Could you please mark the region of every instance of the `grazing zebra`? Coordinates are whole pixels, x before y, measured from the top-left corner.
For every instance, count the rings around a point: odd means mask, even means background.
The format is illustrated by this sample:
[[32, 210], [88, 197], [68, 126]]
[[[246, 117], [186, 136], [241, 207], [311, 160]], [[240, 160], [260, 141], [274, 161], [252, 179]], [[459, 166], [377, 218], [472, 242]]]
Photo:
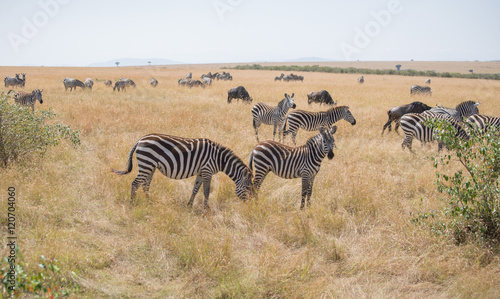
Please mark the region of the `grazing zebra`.
[[274, 81], [282, 81], [282, 80], [285, 75], [283, 73], [278, 77], [279, 76], [275, 77]]
[[364, 77], [362, 76], [358, 78], [358, 83], [363, 84], [364, 82]]
[[[434, 119], [441, 119], [450, 122], [456, 130], [456, 136], [466, 140], [470, 139], [469, 138], [468, 134], [456, 120], [446, 115], [427, 111], [424, 113], [419, 114], [413, 113], [409, 113], [402, 116], [400, 120], [400, 126], [405, 134], [405, 138], [402, 144], [403, 151], [407, 146], [411, 153], [412, 151], [412, 140], [415, 138], [424, 144], [435, 140], [435, 128], [431, 126], [426, 125], [425, 122]], [[438, 150], [442, 150], [443, 143], [442, 141], [438, 141]]]
[[74, 87], [75, 91], [76, 89], [76, 87], [80, 87], [85, 90], [86, 86], [82, 81], [76, 79], [70, 78], [65, 78], [63, 82], [65, 89], [66, 92], [68, 88], [72, 91]]
[[212, 84], [213, 80], [209, 77], [206, 76], [202, 78], [202, 83], [209, 86]]
[[120, 80], [118, 81], [124, 82], [126, 87], [131, 86], [135, 88], [136, 88], [136, 86], [135, 82], [130, 79], [126, 78], [120, 78]]
[[4, 78], [4, 83], [5, 87], [14, 86], [24, 87], [25, 85], [25, 73], [22, 73], [22, 77], [23, 75], [22, 79], [19, 74], [15, 74], [15, 77], [12, 77], [8, 76]]
[[117, 90], [118, 91], [123, 90], [124, 92], [127, 85], [125, 81], [120, 81], [120, 80], [116, 82], [115, 83], [115, 84], [113, 88], [113, 91]]
[[[330, 128], [335, 123], [341, 119], [345, 120], [355, 126], [356, 121], [352, 114], [347, 106], [338, 106], [325, 111], [319, 112], [312, 112], [301, 110], [291, 112], [284, 121], [283, 130], [283, 138], [292, 133], [293, 144], [296, 145], [296, 138], [299, 128], [301, 128], [307, 131], [316, 131], [323, 127]], [[285, 131], [285, 128], [288, 121], [289, 129]]]
[[[20, 104], [18, 105], [28, 106], [32, 108], [32, 111], [34, 111], [35, 102], [38, 100], [41, 104], [43, 104], [42, 95], [43, 89], [39, 90], [40, 89], [36, 89], [29, 93], [21, 91], [20, 91], [14, 94], [15, 103]], [[14, 91], [13, 90], [8, 90], [10, 91], [6, 94], [9, 94]]]
[[431, 84], [431, 79], [426, 79], [425, 82], [427, 84]]
[[92, 90], [92, 88], [94, 84], [93, 80], [90, 78], [86, 78], [84, 82], [84, 83], [86, 87], [87, 88], [91, 90]]
[[473, 129], [477, 129], [481, 130], [485, 133], [487, 131], [489, 127], [495, 127], [497, 130], [500, 129], [500, 117], [493, 117], [479, 114], [475, 114], [469, 117], [468, 116], [467, 122], [466, 120], [467, 125]]
[[178, 137], [161, 134], [149, 134], [138, 140], [129, 153], [126, 171], [112, 170], [115, 174], [124, 175], [131, 172], [133, 167], [132, 160], [135, 151], [139, 170], [138, 174], [132, 183], [131, 192], [131, 203], [135, 198], [137, 189], [141, 185], [148, 199], [151, 180], [156, 168], [164, 175], [173, 179], [185, 179], [197, 175], [191, 196], [187, 206], [192, 206], [194, 198], [202, 184], [204, 192], [204, 207], [209, 209], [208, 201], [212, 176], [220, 171], [228, 175], [236, 184], [236, 195], [244, 201], [253, 193], [252, 172], [245, 163], [228, 148], [223, 146], [208, 139], [201, 138], [195, 139]]
[[251, 111], [253, 116], [253, 126], [255, 130], [255, 135], [258, 143], [259, 142], [258, 133], [258, 129], [261, 124], [273, 125], [273, 140], [275, 139], [276, 131], [277, 127], [279, 130], [279, 138], [280, 142], [283, 128], [283, 124], [285, 120], [287, 112], [291, 108], [295, 109], [296, 105], [293, 98], [294, 96], [294, 92], [290, 97], [285, 93], [285, 98], [279, 102], [276, 107], [272, 107], [264, 103], [258, 103], [253, 107]]
[[105, 86], [110, 87], [112, 86], [112, 81], [110, 80], [105, 80], [104, 82]]
[[472, 115], [480, 113], [477, 107], [481, 103], [472, 101], [464, 101], [456, 106], [455, 108], [449, 108], [440, 106], [436, 106], [427, 111], [429, 112], [443, 114], [453, 118], [459, 122], [463, 122], [464, 120]]
[[410, 90], [410, 95], [419, 94], [428, 95], [432, 95], [432, 92], [430, 87], [426, 86], [413, 85]]
[[190, 73], [186, 74], [185, 78], [188, 79], [192, 79], [192, 72], [188, 72]]
[[154, 87], [156, 87], [158, 84], [158, 80], [154, 78], [151, 78], [150, 81], [150, 85]]
[[271, 171], [278, 176], [285, 179], [302, 178], [302, 192], [301, 209], [304, 208], [306, 197], [309, 206], [314, 180], [320, 168], [322, 161], [327, 154], [330, 161], [334, 156], [333, 149], [335, 145], [335, 141], [333, 135], [338, 128], [335, 126], [331, 129], [327, 129], [323, 127], [319, 130], [319, 134], [309, 139], [304, 146], [296, 147], [291, 147], [272, 141], [265, 141], [258, 144], [254, 147], [250, 155], [249, 164], [251, 170], [254, 163], [255, 167], [255, 178], [254, 183], [255, 191], [257, 192], [267, 174]]

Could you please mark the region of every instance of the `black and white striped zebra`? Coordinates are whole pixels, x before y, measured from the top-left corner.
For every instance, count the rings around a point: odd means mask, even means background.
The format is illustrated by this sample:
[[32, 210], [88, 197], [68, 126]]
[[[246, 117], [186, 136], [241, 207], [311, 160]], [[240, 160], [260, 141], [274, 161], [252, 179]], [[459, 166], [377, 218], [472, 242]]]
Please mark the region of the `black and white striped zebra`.
[[87, 88], [86, 87], [85, 84], [81, 81], [77, 79], [71, 78], [65, 78], [63, 81], [64, 87], [66, 92], [68, 88], [69, 88], [71, 92], [73, 89], [73, 87], [76, 91], [76, 87], [80, 87], [83, 89]]
[[84, 82], [84, 83], [86, 87], [87, 88], [91, 90], [92, 90], [92, 88], [94, 84], [93, 80], [90, 78], [86, 78]]
[[432, 93], [431, 88], [427, 86], [413, 85], [410, 90], [410, 95], [419, 94], [428, 95], [432, 95]]
[[[17, 104], [30, 107], [32, 108], [32, 111], [34, 111], [34, 107], [37, 100], [42, 104], [43, 104], [42, 94], [43, 90], [35, 89], [30, 93], [22, 91], [16, 92], [14, 95], [14, 99]], [[9, 94], [14, 91], [13, 90], [8, 90], [10, 91], [6, 94]]]
[[252, 172], [245, 163], [228, 148], [223, 146], [208, 139], [201, 138], [195, 139], [178, 137], [161, 134], [149, 134], [138, 140], [129, 153], [126, 171], [112, 170], [115, 174], [124, 175], [130, 173], [133, 167], [132, 160], [135, 151], [139, 170], [138, 175], [132, 183], [131, 194], [131, 202], [135, 198], [137, 189], [141, 185], [149, 200], [149, 189], [152, 177], [156, 169], [166, 176], [173, 179], [182, 179], [197, 176], [188, 205], [192, 206], [194, 198], [203, 183], [205, 209], [209, 208], [208, 201], [210, 189], [211, 176], [221, 171], [228, 175], [236, 184], [236, 195], [243, 200], [247, 200], [253, 191]]
[[446, 115], [453, 118], [458, 122], [462, 122], [466, 119], [472, 115], [479, 113], [478, 107], [480, 104], [479, 102], [469, 101], [464, 101], [456, 106], [455, 108], [451, 108], [440, 106], [436, 106], [424, 112], [425, 113], [437, 113]]
[[26, 79], [25, 78], [25, 73], [22, 73], [22, 79], [19, 74], [15, 74], [15, 77], [12, 77], [8, 76], [4, 78], [4, 83], [5, 87], [14, 86], [24, 87]]
[[362, 76], [358, 78], [358, 83], [363, 84], [364, 82], [364, 76]]
[[284, 179], [302, 178], [302, 193], [301, 208], [305, 207], [306, 199], [309, 206], [315, 177], [320, 169], [321, 163], [326, 155], [331, 159], [334, 157], [333, 149], [335, 145], [335, 141], [333, 135], [336, 131], [338, 127], [334, 126], [331, 130], [323, 127], [319, 130], [319, 134], [309, 139], [304, 146], [296, 147], [291, 147], [272, 141], [265, 141], [258, 144], [254, 147], [250, 155], [249, 164], [251, 170], [255, 164], [255, 176], [254, 185], [256, 192], [260, 189], [262, 183], [268, 173], [271, 172]]
[[[296, 144], [296, 137], [299, 129], [301, 128], [307, 131], [316, 131], [323, 127], [330, 128], [333, 124], [342, 119], [343, 119], [355, 126], [356, 122], [355, 119], [350, 111], [348, 106], [338, 106], [325, 111], [319, 112], [312, 112], [301, 110], [294, 111], [289, 114], [286, 119], [283, 126], [284, 138], [288, 135], [292, 134], [293, 143]], [[285, 131], [287, 121], [289, 126], [289, 129]]]
[[294, 97], [294, 93], [290, 96], [286, 93], [284, 93], [285, 98], [279, 102], [276, 107], [272, 107], [264, 103], [258, 103], [252, 108], [253, 122], [253, 126], [255, 130], [255, 135], [258, 143], [259, 142], [258, 133], [258, 129], [261, 124], [273, 125], [273, 141], [275, 138], [277, 128], [279, 131], [279, 138], [280, 142], [283, 129], [283, 124], [285, 120], [287, 112], [291, 108], [295, 109], [296, 105], [293, 98]]
[[150, 81], [150, 85], [154, 87], [156, 87], [158, 84], [158, 80], [155, 78], [151, 78]]
[[[402, 116], [400, 120], [400, 126], [405, 134], [405, 138], [402, 144], [403, 151], [407, 147], [413, 153], [412, 146], [413, 137], [420, 141], [423, 146], [426, 142], [430, 142], [436, 140], [435, 132], [435, 128], [426, 124], [427, 121], [432, 120], [443, 120], [451, 123], [451, 124], [456, 130], [456, 136], [466, 140], [470, 137], [460, 124], [454, 119], [446, 115], [426, 111], [425, 113], [409, 113]], [[442, 150], [443, 143], [444, 142], [438, 141], [438, 150]]]
[[480, 114], [475, 114], [471, 116], [466, 120], [467, 125], [473, 129], [477, 130], [481, 130], [484, 132], [489, 131], [487, 130], [491, 127], [495, 127], [497, 130], [500, 129], [500, 117], [493, 117]]

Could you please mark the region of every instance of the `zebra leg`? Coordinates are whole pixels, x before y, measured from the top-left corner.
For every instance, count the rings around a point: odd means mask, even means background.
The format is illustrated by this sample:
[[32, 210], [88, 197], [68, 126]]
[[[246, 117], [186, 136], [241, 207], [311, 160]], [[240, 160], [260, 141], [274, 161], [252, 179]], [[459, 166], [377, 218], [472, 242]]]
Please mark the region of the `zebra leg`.
[[265, 171], [259, 171], [256, 167], [256, 172], [254, 182], [254, 187], [256, 191], [257, 192], [258, 192], [260, 188], [263, 181], [269, 172], [269, 170]]
[[292, 132], [292, 139], [295, 146], [296, 146], [296, 138], [298, 131], [299, 130]]
[[407, 146], [411, 153], [412, 151], [413, 153], [412, 149], [412, 144], [413, 136], [409, 135], [406, 135], [406, 136], [402, 144], [402, 149], [404, 150]]
[[[273, 141], [275, 141], [275, 138], [277, 126], [279, 124], [275, 123], [273, 125]], [[281, 138], [280, 136], [280, 140], [281, 142]]]
[[253, 121], [253, 126], [255, 130], [255, 134], [257, 141], [258, 142], [259, 142], [258, 133], [258, 129], [261, 123], [259, 122], [261, 121], [259, 121], [254, 118]]
[[309, 191], [310, 185], [310, 180], [309, 176], [303, 176], [302, 179], [302, 196], [300, 209], [303, 209], [305, 206], [305, 201]]
[[144, 179], [142, 183], [142, 187], [145, 193], [146, 197], [149, 202], [150, 199], [149, 194], [149, 190], [153, 175], [156, 169], [155, 167], [148, 176]]
[[210, 208], [208, 202], [210, 191], [210, 187], [212, 175], [211, 174], [207, 174], [207, 175], [202, 177], [204, 192], [204, 207], [206, 210], [210, 210]]
[[307, 194], [307, 206], [310, 206], [310, 200], [312, 193], [313, 184], [314, 184], [315, 177], [312, 177], [309, 182], [309, 186]]
[[196, 195], [199, 190], [200, 186], [201, 188], [202, 180], [201, 175], [198, 175], [196, 178], [192, 193], [190, 200], [188, 202], [188, 207], [192, 207], [194, 199]]

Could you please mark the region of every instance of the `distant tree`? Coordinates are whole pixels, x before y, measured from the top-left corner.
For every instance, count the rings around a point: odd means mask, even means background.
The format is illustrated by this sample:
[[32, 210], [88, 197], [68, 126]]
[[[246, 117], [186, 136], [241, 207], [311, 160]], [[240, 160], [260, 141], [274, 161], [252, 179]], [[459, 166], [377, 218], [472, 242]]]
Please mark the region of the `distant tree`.
[[399, 72], [402, 65], [398, 64], [397, 66], [396, 64], [396, 68]]
[[115, 62], [115, 63], [117, 67], [119, 66], [120, 62], [116, 61], [118, 62]]
[[470, 69], [469, 72], [472, 73], [473, 73], [473, 69]]

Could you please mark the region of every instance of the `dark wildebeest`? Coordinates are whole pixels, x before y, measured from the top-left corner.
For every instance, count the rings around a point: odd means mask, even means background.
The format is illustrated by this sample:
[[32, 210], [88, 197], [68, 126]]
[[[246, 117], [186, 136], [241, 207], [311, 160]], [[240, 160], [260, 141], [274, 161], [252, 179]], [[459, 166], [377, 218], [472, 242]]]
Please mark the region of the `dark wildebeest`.
[[110, 87], [112, 86], [112, 81], [110, 80], [105, 80], [104, 82], [105, 86]]
[[150, 83], [151, 86], [156, 87], [158, 84], [158, 80], [154, 78], [151, 78]]
[[22, 73], [22, 79], [19, 74], [15, 74], [15, 77], [12, 77], [8, 76], [4, 78], [4, 81], [5, 87], [14, 86], [24, 87], [25, 85], [25, 73]]
[[416, 101], [406, 105], [397, 106], [392, 108], [387, 112], [388, 116], [388, 122], [384, 125], [382, 135], [388, 126], [388, 132], [392, 131], [391, 130], [391, 126], [392, 122], [395, 122], [395, 131], [397, 132], [400, 124], [399, 121], [401, 117], [405, 114], [410, 113], [421, 113], [430, 109], [433, 108], [419, 101]]
[[92, 90], [93, 85], [94, 83], [92, 79], [90, 78], [86, 78], [84, 83], [87, 88], [91, 90]]
[[322, 91], [308, 93], [308, 103], [309, 105], [313, 103], [313, 102], [322, 104], [331, 105], [336, 105], [336, 102], [334, 102], [330, 94], [325, 90], [320, 90]]
[[63, 82], [66, 92], [68, 88], [72, 91], [74, 87], [75, 91], [77, 86], [81, 88], [84, 89], [86, 88], [85, 84], [81, 81], [73, 78], [65, 78]]
[[428, 95], [432, 95], [431, 88], [427, 86], [412, 85], [410, 92], [410, 95], [419, 94]]
[[242, 86], [238, 86], [238, 87], [230, 89], [228, 92], [228, 98], [227, 103], [230, 104], [232, 100], [233, 99], [237, 99], [239, 102], [239, 99], [242, 99], [242, 101], [248, 103], [252, 102], [252, 99], [246, 89]]

